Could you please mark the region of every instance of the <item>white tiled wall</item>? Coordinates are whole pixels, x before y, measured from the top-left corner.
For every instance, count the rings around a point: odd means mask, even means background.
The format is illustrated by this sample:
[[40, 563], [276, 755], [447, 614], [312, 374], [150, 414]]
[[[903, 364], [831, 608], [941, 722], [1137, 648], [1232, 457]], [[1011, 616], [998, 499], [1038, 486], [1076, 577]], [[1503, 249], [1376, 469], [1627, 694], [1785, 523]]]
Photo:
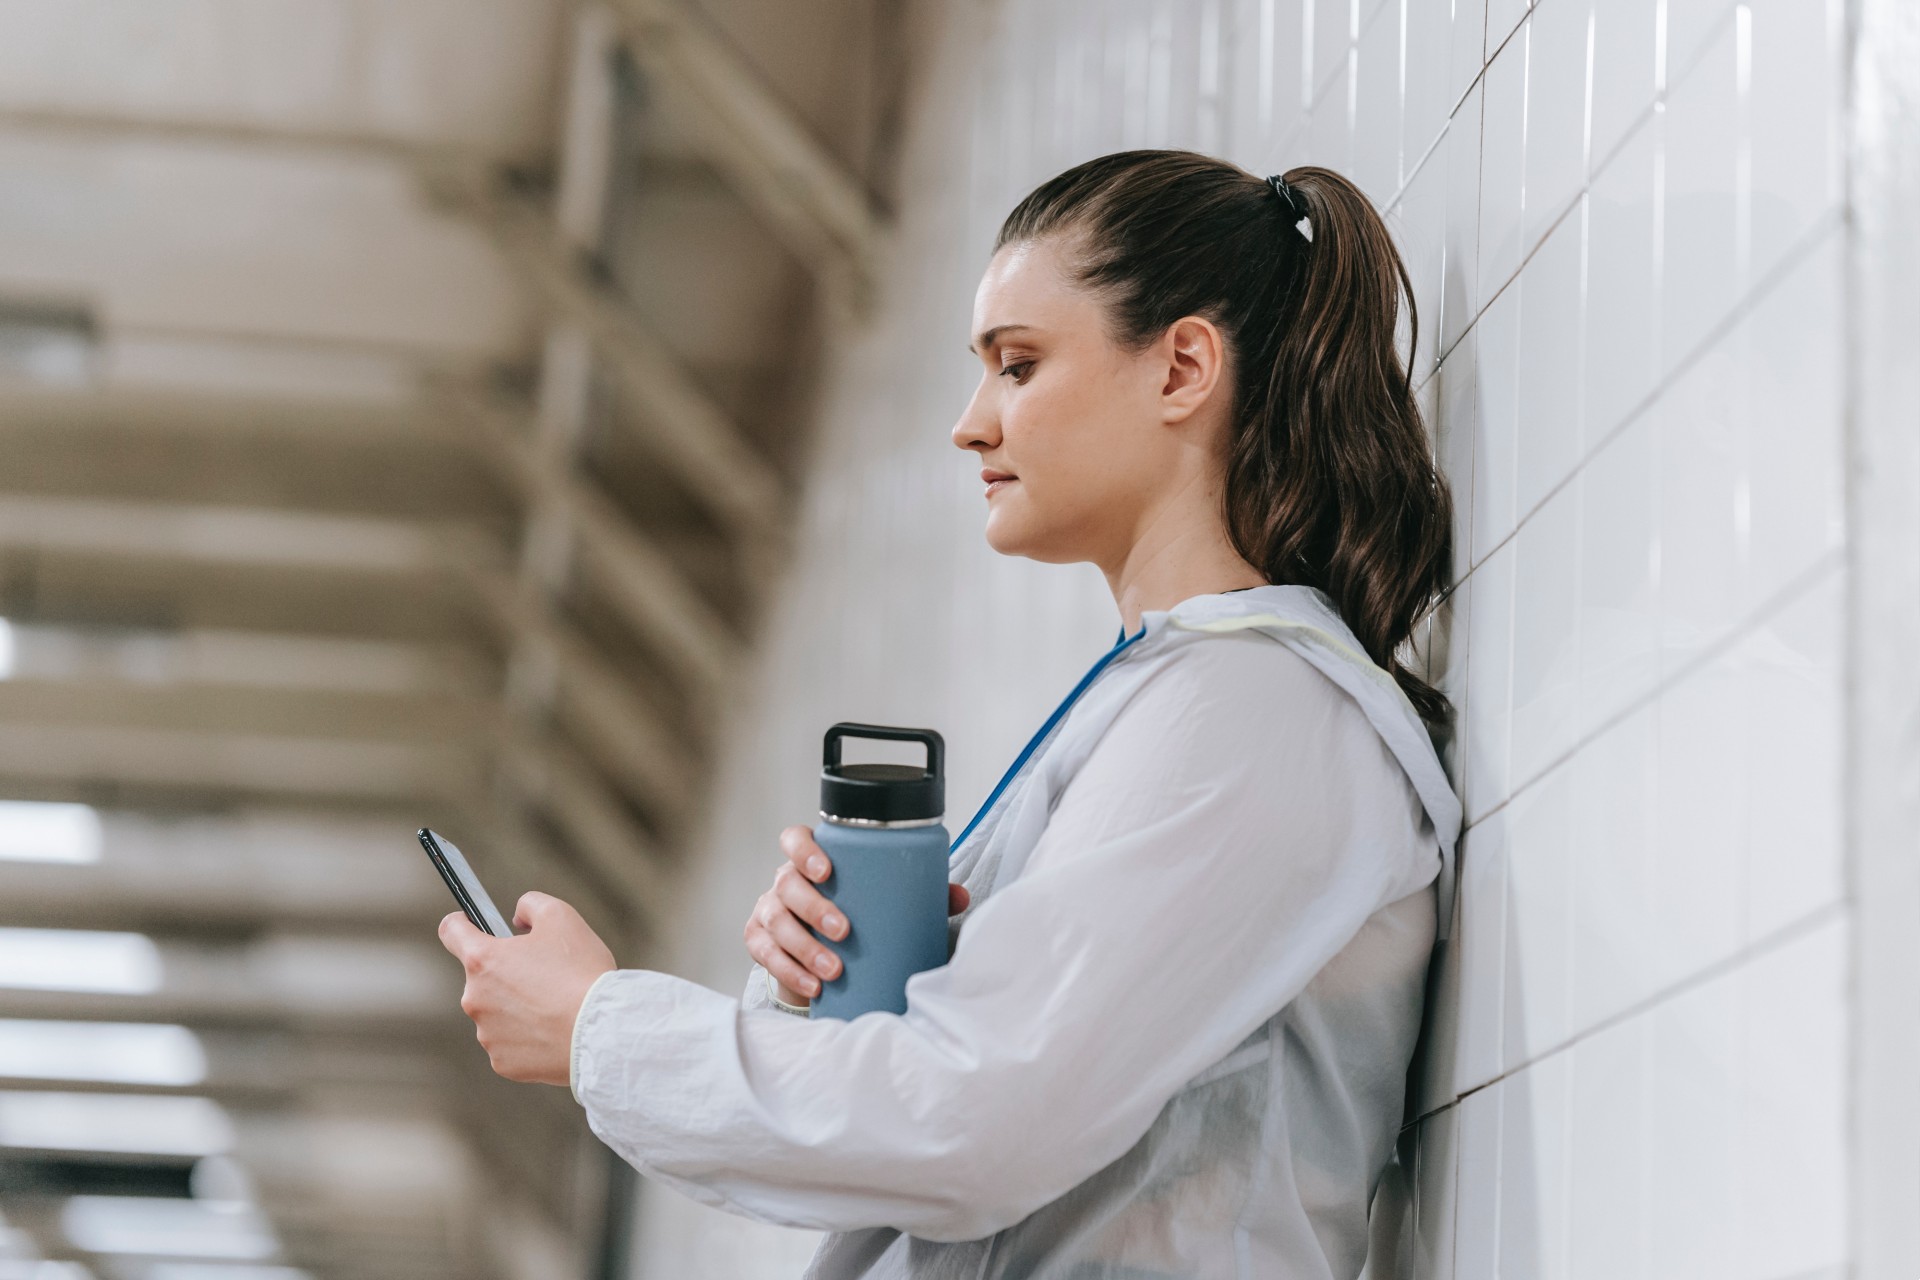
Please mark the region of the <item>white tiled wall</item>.
[[[1458, 583], [1423, 647], [1460, 713], [1447, 761], [1467, 804], [1458, 939], [1443, 955], [1412, 1125], [1383, 1205], [1374, 1277], [1636, 1280], [1838, 1276], [1847, 1262], [1844, 1144], [1847, 928], [1841, 873], [1841, 0], [1003, 0], [923, 8], [937, 28], [907, 147], [907, 196], [880, 314], [837, 348], [796, 562], [733, 731], [708, 851], [679, 948], [679, 971], [726, 990], [742, 977], [739, 925], [775, 866], [774, 832], [811, 814], [819, 733], [836, 718], [934, 724], [949, 736], [952, 815], [963, 820], [1031, 728], [1109, 639], [1117, 620], [1093, 572], [1003, 561], [984, 548], [974, 471], [946, 438], [978, 372], [964, 349], [972, 293], [998, 221], [1030, 186], [1076, 161], [1128, 146], [1193, 146], [1265, 174], [1310, 161], [1346, 170], [1389, 212], [1414, 277], [1422, 323], [1415, 367], [1458, 504]], [[794, 1275], [813, 1237], [757, 1228], [651, 1191], [643, 1202], [643, 1276]]]

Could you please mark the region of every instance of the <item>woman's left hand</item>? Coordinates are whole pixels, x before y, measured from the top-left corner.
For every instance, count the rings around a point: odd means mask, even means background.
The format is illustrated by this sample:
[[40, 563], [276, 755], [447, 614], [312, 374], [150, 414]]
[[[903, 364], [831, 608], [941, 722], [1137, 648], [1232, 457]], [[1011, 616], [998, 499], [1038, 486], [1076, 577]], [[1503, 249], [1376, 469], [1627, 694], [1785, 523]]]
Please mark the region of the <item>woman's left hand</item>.
[[480, 931], [458, 910], [443, 918], [438, 931], [442, 943], [462, 963], [467, 979], [460, 1007], [476, 1024], [477, 1037], [497, 1074], [514, 1081], [569, 1085], [571, 1040], [576, 1018], [589, 988], [600, 975], [617, 967], [609, 949], [569, 904], [541, 892], [529, 892], [518, 901], [513, 924], [527, 931], [511, 938], [497, 938]]

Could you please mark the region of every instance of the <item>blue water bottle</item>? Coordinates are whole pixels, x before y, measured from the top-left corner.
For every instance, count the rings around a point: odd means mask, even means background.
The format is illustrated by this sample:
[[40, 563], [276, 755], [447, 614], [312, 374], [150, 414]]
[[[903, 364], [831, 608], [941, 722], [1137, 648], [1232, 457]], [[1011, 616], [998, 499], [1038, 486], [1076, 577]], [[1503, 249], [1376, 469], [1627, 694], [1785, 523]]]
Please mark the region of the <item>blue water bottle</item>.
[[[810, 1016], [850, 1019], [872, 1011], [906, 1012], [906, 980], [916, 973], [942, 965], [948, 960], [948, 834], [944, 826], [944, 743], [935, 731], [842, 722], [831, 726], [824, 739], [820, 818], [813, 837], [830, 858], [833, 871], [819, 887], [849, 922], [844, 940], [819, 939], [841, 958], [842, 970], [811, 999]], [[841, 743], [847, 737], [923, 743], [926, 748], [926, 767], [884, 763], [842, 764]]]

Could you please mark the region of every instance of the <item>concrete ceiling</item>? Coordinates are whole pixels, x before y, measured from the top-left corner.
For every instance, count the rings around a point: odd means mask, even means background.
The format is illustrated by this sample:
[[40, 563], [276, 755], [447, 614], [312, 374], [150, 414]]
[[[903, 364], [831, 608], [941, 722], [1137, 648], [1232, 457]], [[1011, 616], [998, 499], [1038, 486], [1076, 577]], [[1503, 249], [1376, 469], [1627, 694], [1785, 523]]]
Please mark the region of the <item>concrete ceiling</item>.
[[779, 566], [823, 320], [861, 305], [904, 59], [891, 0], [566, 3], [562, 0], [0, 0], [0, 883], [0, 1260], [44, 1257], [110, 1280], [140, 1280], [167, 1258], [226, 1259], [232, 1277], [584, 1276], [599, 1273], [606, 1214], [622, 1185], [565, 1094], [495, 1081], [457, 1009], [458, 973], [430, 932], [449, 902], [411, 836], [424, 823], [454, 835], [503, 901], [536, 884], [577, 900], [627, 963], [645, 963], [673, 894], [729, 676], [752, 644], [757, 599]]

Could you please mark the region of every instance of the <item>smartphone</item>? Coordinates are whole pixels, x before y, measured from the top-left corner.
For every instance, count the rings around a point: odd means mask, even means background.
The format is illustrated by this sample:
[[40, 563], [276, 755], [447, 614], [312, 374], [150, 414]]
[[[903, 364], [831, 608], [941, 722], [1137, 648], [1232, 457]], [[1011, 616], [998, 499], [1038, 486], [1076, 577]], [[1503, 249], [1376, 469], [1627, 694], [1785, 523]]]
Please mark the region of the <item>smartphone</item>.
[[426, 827], [417, 832], [418, 839], [464, 913], [477, 928], [493, 936], [513, 937], [513, 929], [482, 886], [466, 860], [454, 844]]

